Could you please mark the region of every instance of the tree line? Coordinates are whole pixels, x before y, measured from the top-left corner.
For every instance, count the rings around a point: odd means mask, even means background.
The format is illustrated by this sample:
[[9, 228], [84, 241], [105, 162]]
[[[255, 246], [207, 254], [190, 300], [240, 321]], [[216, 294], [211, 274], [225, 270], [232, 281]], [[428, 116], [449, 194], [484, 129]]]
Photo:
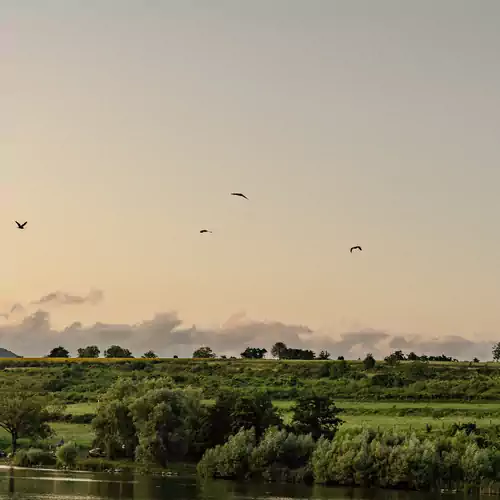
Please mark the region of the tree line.
[[[323, 350], [316, 354], [314, 350], [288, 347], [284, 342], [276, 342], [272, 347], [270, 353], [272, 357], [281, 360], [331, 360], [331, 355], [327, 350]], [[418, 355], [413, 351], [406, 355], [400, 350], [395, 350], [383, 359], [387, 364], [394, 365], [401, 361], [444, 362], [458, 362], [458, 359], [443, 354], [439, 355]], [[104, 358], [134, 358], [131, 351], [118, 345], [112, 345], [103, 352]], [[201, 359], [228, 359], [226, 355], [219, 356], [208, 346], [203, 346], [196, 349], [192, 354], [192, 358]], [[242, 359], [264, 359], [268, 352], [266, 348], [252, 347], [248, 347], [240, 354]], [[78, 358], [99, 358], [101, 351], [95, 344], [77, 349]], [[52, 349], [46, 357], [51, 358], [70, 358], [70, 352], [61, 345]], [[500, 342], [493, 346], [492, 352], [494, 361], [500, 361]], [[159, 357], [154, 351], [150, 350], [140, 356], [145, 359], [154, 359]], [[344, 356], [337, 356], [337, 360], [344, 360]], [[480, 362], [478, 358], [474, 357], [473, 362]], [[371, 353], [366, 357], [373, 357]], [[172, 358], [179, 358], [175, 354]], [[230, 359], [237, 359], [233, 355]]]

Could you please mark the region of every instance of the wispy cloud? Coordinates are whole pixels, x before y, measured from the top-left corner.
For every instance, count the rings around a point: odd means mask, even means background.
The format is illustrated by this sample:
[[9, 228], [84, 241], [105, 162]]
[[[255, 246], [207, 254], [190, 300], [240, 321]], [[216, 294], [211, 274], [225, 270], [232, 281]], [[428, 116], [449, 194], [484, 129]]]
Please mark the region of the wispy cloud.
[[25, 308], [21, 305], [23, 304], [16, 303], [11, 306], [9, 312], [6, 312], [0, 313], [0, 317], [2, 317], [6, 319], [7, 320], [11, 317], [14, 312], [25, 312]]
[[52, 292], [31, 303], [36, 305], [47, 304], [72, 305], [87, 304], [97, 304], [103, 300], [103, 292], [100, 290], [92, 290], [88, 295], [84, 296], [74, 295], [64, 292], [58, 291]]

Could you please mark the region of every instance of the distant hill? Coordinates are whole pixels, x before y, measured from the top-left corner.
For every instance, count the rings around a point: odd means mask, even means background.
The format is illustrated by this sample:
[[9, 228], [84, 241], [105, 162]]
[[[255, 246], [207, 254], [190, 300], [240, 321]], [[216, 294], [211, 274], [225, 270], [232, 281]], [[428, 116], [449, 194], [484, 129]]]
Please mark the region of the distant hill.
[[0, 348], [0, 358], [19, 358], [21, 357], [12, 352], [6, 349], [2, 348]]

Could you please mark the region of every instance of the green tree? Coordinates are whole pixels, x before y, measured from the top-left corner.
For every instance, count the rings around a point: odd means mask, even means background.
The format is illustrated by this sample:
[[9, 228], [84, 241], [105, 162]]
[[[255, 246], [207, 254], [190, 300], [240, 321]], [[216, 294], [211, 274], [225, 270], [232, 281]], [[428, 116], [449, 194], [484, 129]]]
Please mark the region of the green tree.
[[272, 347], [271, 351], [271, 355], [276, 358], [280, 359], [283, 352], [287, 351], [287, 347], [285, 343], [281, 342], [276, 342]]
[[493, 360], [495, 361], [499, 361], [500, 359], [500, 341], [493, 346], [492, 355], [493, 353]]
[[131, 351], [127, 349], [121, 347], [117, 345], [113, 345], [104, 351], [104, 357], [107, 358], [133, 358]]
[[410, 361], [418, 361], [419, 359], [419, 357], [413, 351], [409, 353], [407, 359]]
[[283, 422], [279, 411], [274, 406], [268, 392], [260, 391], [249, 393], [238, 390], [230, 389], [226, 389], [221, 392], [217, 398], [215, 403], [210, 410], [208, 426], [210, 433], [209, 440], [212, 446], [224, 443], [230, 435], [235, 434], [242, 428], [247, 429], [254, 428], [258, 440], [262, 436], [266, 429], [272, 426], [282, 426]]
[[58, 346], [58, 347], [53, 348], [50, 352], [46, 357], [51, 358], [69, 358], [69, 351], [63, 347], [62, 346]]
[[388, 356], [384, 358], [384, 361], [388, 364], [392, 366], [394, 366], [405, 360], [405, 356], [402, 352], [401, 350], [396, 350]]
[[153, 359], [158, 358], [158, 356], [154, 351], [150, 350], [149, 349], [142, 357], [142, 358], [149, 359]]
[[280, 359], [301, 360], [311, 360], [315, 359], [315, 353], [311, 350], [296, 348], [287, 348], [280, 352]]
[[127, 398], [123, 399], [106, 399], [97, 406], [96, 416], [91, 423], [95, 434], [94, 445], [102, 448], [109, 459], [113, 459], [121, 457], [134, 458], [135, 449], [138, 443], [135, 425], [129, 407], [131, 399]]
[[247, 347], [244, 352], [240, 353], [242, 358], [251, 359], [260, 359], [264, 358], [264, 357], [267, 352], [268, 351], [264, 348], [257, 348]]
[[326, 360], [330, 359], [330, 355], [331, 356], [329, 352], [325, 350], [322, 350], [319, 354], [317, 359]]
[[214, 353], [210, 347], [206, 346], [202, 347], [201, 347], [194, 351], [192, 357], [195, 358], [215, 358], [216, 354]]
[[183, 459], [191, 453], [197, 454], [203, 427], [200, 424], [207, 412], [207, 408], [203, 405], [200, 391], [188, 389], [157, 388], [148, 391], [132, 403], [130, 408], [137, 431], [138, 445], [136, 454], [138, 459], [144, 462], [153, 462], [165, 467], [170, 461]]
[[47, 398], [28, 391], [26, 387], [16, 384], [11, 389], [8, 393], [3, 393], [0, 398], [0, 427], [9, 433], [11, 437], [11, 450], [14, 455], [17, 451], [19, 438], [45, 438], [51, 435], [52, 431], [48, 423], [54, 412], [48, 412], [49, 401]]
[[376, 364], [376, 362], [372, 354], [370, 353], [368, 353], [363, 361], [364, 366], [365, 370], [370, 370], [374, 368]]
[[82, 348], [78, 348], [77, 353], [78, 351], [78, 357], [81, 358], [98, 358], [100, 354], [100, 350], [96, 345], [93, 345]]
[[348, 373], [349, 369], [347, 362], [343, 359], [337, 362], [330, 363], [329, 370], [329, 376], [332, 378], [338, 378], [342, 377]]
[[292, 429], [299, 434], [311, 434], [314, 440], [317, 440], [323, 436], [328, 439], [333, 439], [338, 427], [344, 422], [336, 415], [342, 411], [335, 406], [333, 399], [329, 396], [325, 395], [319, 395], [314, 394], [304, 394], [298, 397], [295, 404], [292, 409], [293, 414], [292, 421]]
[[96, 416], [92, 422], [92, 426], [95, 434], [94, 445], [103, 449], [107, 457], [112, 459], [119, 458], [134, 458], [138, 442], [138, 433], [131, 409], [131, 405], [139, 398], [151, 391], [160, 388], [173, 388], [173, 380], [167, 376], [157, 379], [147, 379], [140, 383], [128, 378], [119, 378], [100, 399], [97, 409]]

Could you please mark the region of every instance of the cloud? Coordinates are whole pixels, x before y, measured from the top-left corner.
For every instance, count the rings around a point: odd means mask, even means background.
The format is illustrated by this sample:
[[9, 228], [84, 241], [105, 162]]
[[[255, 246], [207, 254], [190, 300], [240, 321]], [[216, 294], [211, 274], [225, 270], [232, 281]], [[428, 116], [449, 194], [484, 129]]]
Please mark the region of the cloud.
[[419, 354], [444, 354], [462, 359], [471, 359], [476, 356], [483, 360], [490, 359], [493, 341], [474, 341], [458, 336], [448, 336], [437, 339], [427, 339], [417, 335], [410, 336], [392, 335], [382, 330], [370, 329], [344, 333], [337, 338], [315, 332], [303, 325], [291, 325], [276, 321], [256, 321], [249, 319], [242, 313], [233, 316], [219, 328], [213, 329], [199, 328], [194, 325], [187, 328], [175, 312], [162, 313], [136, 324], [117, 324], [97, 323], [87, 326], [77, 321], [60, 330], [52, 328], [50, 321], [50, 315], [47, 311], [39, 310], [21, 319], [19, 323], [0, 326], [0, 346], [26, 357], [44, 356], [55, 346], [62, 345], [75, 355], [77, 348], [95, 344], [103, 351], [112, 344], [118, 344], [130, 349], [137, 357], [151, 349], [163, 357], [189, 357], [196, 348], [208, 344], [217, 354], [237, 355], [248, 346], [266, 347], [268, 351], [275, 342], [282, 341], [291, 347], [313, 349], [316, 353], [326, 348], [335, 359], [339, 354], [351, 359], [362, 357], [369, 351], [379, 359], [396, 349], [401, 349], [406, 352], [414, 351]]
[[75, 305], [88, 304], [87, 303], [95, 305], [103, 300], [103, 292], [100, 290], [93, 290], [86, 296], [71, 295], [65, 292], [58, 291], [52, 292], [31, 303], [39, 305], [44, 304]]
[[24, 312], [25, 310], [23, 306], [21, 304], [17, 303], [15, 305], [14, 303], [9, 312], [0, 313], [0, 317], [2, 317], [8, 320], [14, 312], [18, 311], [19, 312]]

